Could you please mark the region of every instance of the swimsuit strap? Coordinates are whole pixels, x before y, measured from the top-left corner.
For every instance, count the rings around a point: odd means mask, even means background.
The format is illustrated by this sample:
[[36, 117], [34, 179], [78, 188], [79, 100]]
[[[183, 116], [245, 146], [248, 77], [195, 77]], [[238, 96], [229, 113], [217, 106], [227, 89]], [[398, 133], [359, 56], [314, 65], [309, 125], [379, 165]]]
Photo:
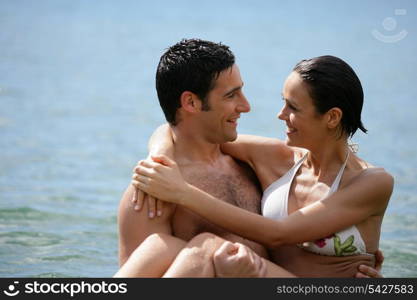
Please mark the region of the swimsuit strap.
[[329, 191], [329, 195], [335, 192], [338, 188], [342, 177], [350, 155], [350, 151], [348, 150], [346, 157], [346, 158], [337, 175]]
[[307, 151], [302, 158], [298, 160], [296, 164], [294, 164], [294, 167], [293, 165], [292, 170], [295, 169], [296, 171], [297, 172], [302, 163], [306, 160], [308, 153]]

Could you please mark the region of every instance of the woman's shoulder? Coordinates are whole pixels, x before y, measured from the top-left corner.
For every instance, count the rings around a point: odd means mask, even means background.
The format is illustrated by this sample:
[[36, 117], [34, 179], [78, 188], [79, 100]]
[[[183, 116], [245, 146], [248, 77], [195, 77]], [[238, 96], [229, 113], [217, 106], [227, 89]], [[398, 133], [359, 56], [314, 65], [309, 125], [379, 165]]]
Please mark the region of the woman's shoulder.
[[352, 170], [352, 174], [340, 188], [340, 190], [344, 190], [348, 200], [348, 203], [364, 209], [367, 207], [374, 213], [372, 214], [381, 216], [385, 211], [393, 192], [394, 180], [393, 176], [383, 168], [374, 166], [367, 163], [361, 167]]
[[380, 166], [376, 166], [358, 157], [356, 157], [356, 161], [355, 159], [353, 166], [355, 167], [353, 168], [357, 170], [357, 177], [359, 178], [370, 177], [378, 179], [393, 179], [392, 175], [388, 172], [382, 167]]
[[394, 184], [394, 177], [387, 171], [382, 167], [373, 165], [363, 160], [359, 159], [357, 165], [355, 175], [351, 177], [350, 184], [355, 185], [360, 185], [372, 191], [390, 196], [392, 192]]
[[359, 176], [359, 179], [366, 178], [373, 181], [373, 182], [377, 183], [378, 186], [383, 185], [387, 186], [388, 187], [392, 187], [394, 183], [394, 177], [382, 167], [373, 166], [363, 170]]

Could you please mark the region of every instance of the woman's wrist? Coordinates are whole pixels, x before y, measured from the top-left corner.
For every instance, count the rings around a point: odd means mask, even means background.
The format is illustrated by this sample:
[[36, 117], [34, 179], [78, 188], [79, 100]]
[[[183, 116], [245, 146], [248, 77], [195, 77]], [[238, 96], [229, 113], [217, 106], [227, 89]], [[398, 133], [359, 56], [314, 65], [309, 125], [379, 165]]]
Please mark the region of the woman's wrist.
[[179, 205], [187, 207], [190, 203], [190, 199], [192, 199], [193, 191], [194, 190], [192, 185], [186, 182], [185, 182], [184, 186], [180, 189], [177, 198], [177, 202]]

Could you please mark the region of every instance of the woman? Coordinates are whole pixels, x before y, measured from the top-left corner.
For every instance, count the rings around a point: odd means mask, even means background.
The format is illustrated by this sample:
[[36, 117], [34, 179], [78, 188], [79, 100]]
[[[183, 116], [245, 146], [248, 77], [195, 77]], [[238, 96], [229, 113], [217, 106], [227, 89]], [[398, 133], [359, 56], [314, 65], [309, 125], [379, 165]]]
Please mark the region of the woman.
[[378, 248], [381, 224], [393, 187], [393, 178], [385, 170], [373, 166], [358, 157], [348, 146], [348, 139], [359, 129], [366, 132], [361, 120], [363, 93], [360, 82], [353, 70], [341, 59], [329, 55], [299, 62], [284, 84], [283, 93], [284, 106], [278, 116], [287, 126], [287, 138], [285, 142], [259, 137], [241, 136], [234, 142], [223, 145], [222, 150], [240, 160], [247, 162], [256, 173], [264, 192], [262, 203], [262, 217], [223, 202], [185, 182], [175, 162], [163, 156], [156, 158], [154, 162], [144, 161], [138, 166], [134, 184], [143, 191], [159, 199], [181, 205], [232, 232], [265, 245], [271, 249], [271, 260], [289, 270], [303, 251], [334, 257], [347, 257], [358, 254], [374, 253]]

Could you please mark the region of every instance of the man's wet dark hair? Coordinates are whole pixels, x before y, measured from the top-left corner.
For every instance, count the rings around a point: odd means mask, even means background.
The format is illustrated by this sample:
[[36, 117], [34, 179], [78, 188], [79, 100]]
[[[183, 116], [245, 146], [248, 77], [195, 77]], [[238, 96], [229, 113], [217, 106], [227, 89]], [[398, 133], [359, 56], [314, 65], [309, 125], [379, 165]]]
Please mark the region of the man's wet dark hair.
[[309, 93], [319, 114], [324, 114], [333, 107], [337, 107], [341, 109], [343, 113], [341, 124], [342, 133], [346, 133], [347, 137], [352, 137], [359, 127], [365, 134], [367, 131], [361, 122], [361, 113], [363, 105], [363, 90], [359, 79], [351, 67], [341, 59], [333, 56], [322, 56], [300, 61], [292, 70], [298, 73], [309, 88]]
[[172, 126], [178, 123], [176, 116], [177, 109], [181, 106], [180, 99], [181, 94], [185, 91], [190, 91], [197, 95], [202, 102], [203, 110], [209, 110], [207, 95], [210, 90], [214, 88], [214, 83], [221, 72], [233, 66], [235, 62], [235, 58], [229, 47], [222, 44], [198, 39], [184, 39], [172, 46], [163, 54], [158, 65], [156, 75], [156, 86], [159, 102], [167, 120]]

